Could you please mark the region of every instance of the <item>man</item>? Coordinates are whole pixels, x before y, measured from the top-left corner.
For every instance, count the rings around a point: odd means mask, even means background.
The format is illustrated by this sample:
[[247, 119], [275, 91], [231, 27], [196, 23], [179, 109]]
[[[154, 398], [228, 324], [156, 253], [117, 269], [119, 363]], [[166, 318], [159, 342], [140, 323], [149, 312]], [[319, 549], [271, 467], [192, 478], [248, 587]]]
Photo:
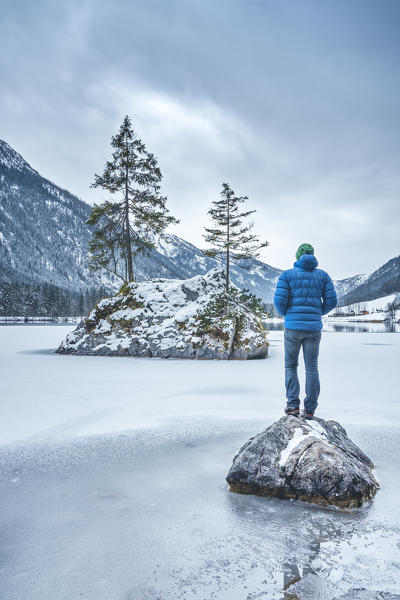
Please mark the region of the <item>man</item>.
[[320, 389], [318, 366], [318, 359], [322, 325], [321, 316], [331, 311], [337, 305], [337, 296], [331, 278], [325, 271], [316, 268], [318, 263], [314, 255], [314, 249], [311, 244], [304, 243], [297, 249], [294, 268], [284, 271], [279, 278], [275, 292], [274, 303], [278, 313], [285, 317], [284, 347], [285, 355], [285, 380], [287, 404], [285, 410], [286, 415], [300, 416], [299, 410], [300, 402], [299, 397], [300, 389], [297, 371], [299, 352], [302, 347], [306, 371], [306, 397], [304, 401], [304, 411], [302, 415], [307, 419], [312, 419], [317, 406]]

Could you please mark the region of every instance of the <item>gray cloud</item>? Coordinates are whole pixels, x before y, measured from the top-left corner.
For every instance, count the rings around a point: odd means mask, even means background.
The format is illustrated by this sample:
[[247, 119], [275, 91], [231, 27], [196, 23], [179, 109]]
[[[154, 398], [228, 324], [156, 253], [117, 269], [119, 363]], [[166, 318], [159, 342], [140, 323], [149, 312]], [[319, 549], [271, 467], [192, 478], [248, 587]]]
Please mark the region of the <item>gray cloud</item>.
[[195, 244], [202, 245], [201, 231], [210, 202], [219, 194], [221, 182], [227, 180], [238, 193], [250, 196], [249, 205], [257, 209], [256, 226], [261, 235], [272, 243], [262, 256], [267, 262], [283, 268], [291, 264], [295, 247], [305, 240], [316, 245], [321, 265], [338, 277], [371, 270], [399, 252], [399, 79], [398, 74], [400, 5], [396, 0], [383, 3], [366, 0], [314, 0], [286, 2], [253, 0], [113, 2], [75, 1], [62, 3], [46, 0], [39, 3], [11, 2], [3, 10], [0, 32], [2, 41], [0, 113], [1, 135], [44, 175], [90, 202], [102, 196], [88, 189], [95, 171], [100, 172], [109, 153], [109, 141], [125, 113], [132, 115], [139, 135], [158, 157], [171, 210], [182, 222], [173, 230]]

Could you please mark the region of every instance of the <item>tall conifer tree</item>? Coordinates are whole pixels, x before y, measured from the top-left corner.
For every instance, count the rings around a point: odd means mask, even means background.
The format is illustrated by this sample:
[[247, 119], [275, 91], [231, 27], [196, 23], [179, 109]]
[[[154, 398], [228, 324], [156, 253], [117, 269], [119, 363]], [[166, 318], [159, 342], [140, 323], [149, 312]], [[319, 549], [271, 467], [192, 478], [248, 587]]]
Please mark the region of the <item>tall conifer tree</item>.
[[[91, 254], [90, 267], [96, 270], [103, 268], [112, 272], [125, 281], [134, 281], [133, 257], [139, 253], [144, 253], [154, 247], [154, 235], [162, 234], [168, 225], [177, 221], [166, 208], [166, 197], [161, 196], [160, 191], [161, 173], [154, 155], [148, 152], [144, 144], [135, 134], [129, 116], [125, 116], [119, 131], [110, 141], [113, 149], [112, 160], [107, 162], [102, 175], [96, 175], [92, 188], [100, 187], [118, 196], [114, 201], [109, 200], [94, 206], [87, 223], [95, 228], [89, 246]], [[121, 258], [126, 266], [121, 274]]]
[[212, 207], [208, 212], [216, 227], [211, 228], [204, 228], [206, 232], [203, 236], [207, 242], [211, 244], [212, 248], [205, 251], [208, 256], [224, 258], [226, 267], [226, 278], [225, 293], [229, 293], [230, 283], [230, 267], [232, 262], [254, 258], [258, 258], [260, 249], [269, 245], [267, 241], [259, 244], [259, 237], [252, 232], [254, 224], [250, 223], [245, 224], [244, 219], [257, 211], [253, 210], [240, 212], [240, 205], [248, 200], [248, 196], [238, 197], [227, 183], [223, 183], [219, 200], [213, 201]]

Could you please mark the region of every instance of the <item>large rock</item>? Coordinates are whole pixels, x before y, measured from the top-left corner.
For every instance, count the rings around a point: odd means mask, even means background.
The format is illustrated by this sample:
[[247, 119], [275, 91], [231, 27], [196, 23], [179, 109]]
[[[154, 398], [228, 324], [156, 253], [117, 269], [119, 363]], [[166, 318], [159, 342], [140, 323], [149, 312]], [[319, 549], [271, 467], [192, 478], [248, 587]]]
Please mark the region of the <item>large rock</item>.
[[249, 440], [238, 452], [226, 478], [231, 490], [235, 492], [299, 500], [324, 505], [332, 505], [340, 507], [360, 507], [363, 502], [372, 498], [379, 487], [372, 471], [374, 466], [371, 460], [350, 440], [342, 426], [337, 422], [317, 418], [307, 421], [297, 417], [285, 416], [262, 432]]
[[214, 294], [218, 294], [224, 289], [225, 281], [223, 269], [215, 269], [204, 275], [199, 275], [187, 280], [155, 279], [139, 283], [126, 284], [115, 297], [102, 299], [88, 316], [61, 344], [56, 352], [73, 354], [96, 355], [222, 359], [234, 358], [239, 359], [264, 358], [268, 352], [267, 332], [258, 317], [244, 308], [239, 308], [239, 317], [222, 319], [207, 317], [206, 321], [199, 316], [209, 304]]

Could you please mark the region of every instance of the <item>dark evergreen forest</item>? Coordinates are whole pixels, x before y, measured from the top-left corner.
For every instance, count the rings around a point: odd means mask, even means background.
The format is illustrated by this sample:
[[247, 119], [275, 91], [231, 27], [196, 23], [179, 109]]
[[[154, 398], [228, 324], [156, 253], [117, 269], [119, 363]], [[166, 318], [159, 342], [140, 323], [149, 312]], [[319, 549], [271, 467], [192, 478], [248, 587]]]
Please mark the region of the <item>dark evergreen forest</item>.
[[15, 282], [7, 283], [1, 282], [0, 287], [0, 316], [55, 317], [84, 316], [91, 310], [100, 299], [111, 294], [104, 288], [89, 288], [82, 292], [70, 290], [47, 283], [23, 283]]

